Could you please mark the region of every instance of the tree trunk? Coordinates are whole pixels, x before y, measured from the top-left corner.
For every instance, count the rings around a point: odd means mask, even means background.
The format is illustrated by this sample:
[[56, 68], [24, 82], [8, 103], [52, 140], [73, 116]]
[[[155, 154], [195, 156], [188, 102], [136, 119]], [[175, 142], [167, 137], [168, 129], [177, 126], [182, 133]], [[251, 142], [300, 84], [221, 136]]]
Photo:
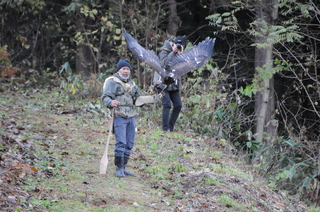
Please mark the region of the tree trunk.
[[[259, 92], [256, 93], [255, 98], [256, 125], [256, 141], [263, 142], [272, 141], [272, 139], [276, 138], [276, 125], [274, 119], [275, 112], [274, 87], [274, 83], [273, 78], [269, 79], [270, 80], [263, 81], [262, 88]], [[257, 20], [261, 22], [266, 22], [269, 28], [273, 23], [276, 18], [275, 7], [278, 1], [274, 0], [257, 0], [256, 3], [256, 8]], [[271, 64], [273, 60], [272, 55], [273, 44], [267, 42], [268, 34], [264, 34], [264, 36], [256, 36], [256, 43], [262, 43], [267, 44], [267, 48], [256, 48], [255, 53], [255, 68], [264, 67], [262, 65]], [[263, 30], [263, 25], [256, 25], [256, 30], [260, 32], [263, 35], [262, 28]], [[255, 74], [259, 75], [259, 71]]]
[[[88, 40], [84, 38], [82, 41], [77, 44], [76, 61], [76, 73], [80, 74], [84, 76], [90, 76], [90, 73], [95, 73], [95, 63], [94, 56], [88, 44], [87, 46], [86, 43]], [[85, 31], [85, 16], [80, 13], [79, 8], [78, 8], [75, 13], [75, 21], [77, 29], [77, 32], [81, 32], [81, 37]]]
[[176, 36], [178, 30], [181, 23], [181, 19], [180, 18], [177, 14], [177, 5], [176, 0], [168, 0], [169, 9], [169, 13], [168, 26], [167, 31], [169, 35]]
[[[274, 108], [275, 110], [274, 101], [274, 89], [273, 78], [265, 81], [262, 86], [262, 90], [256, 93], [255, 100], [256, 122], [256, 140], [260, 142], [266, 142], [266, 138], [274, 137], [275, 130], [270, 123], [274, 118]], [[256, 49], [255, 54], [255, 67], [261, 67], [272, 60], [272, 46], [270, 43], [270, 47], [266, 49]]]

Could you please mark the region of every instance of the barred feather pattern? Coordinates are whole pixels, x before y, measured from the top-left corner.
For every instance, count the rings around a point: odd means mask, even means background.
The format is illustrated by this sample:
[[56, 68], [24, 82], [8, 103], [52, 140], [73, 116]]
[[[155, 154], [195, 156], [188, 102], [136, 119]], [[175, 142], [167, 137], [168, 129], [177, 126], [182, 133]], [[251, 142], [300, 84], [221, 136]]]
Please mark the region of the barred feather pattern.
[[127, 47], [132, 53], [136, 58], [142, 62], [144, 62], [150, 66], [156, 71], [159, 73], [162, 78], [165, 78], [167, 75], [165, 69], [161, 67], [161, 63], [159, 58], [158, 57], [153, 51], [149, 50], [147, 50], [140, 45], [131, 35], [127, 33], [125, 29], [122, 29], [122, 32], [125, 38], [127, 45]]
[[125, 38], [127, 44], [127, 48], [131, 51], [136, 58], [152, 67], [155, 71], [159, 73], [162, 78], [164, 83], [168, 85], [172, 83], [177, 79], [187, 73], [191, 71], [199, 68], [211, 57], [214, 51], [215, 39], [210, 38], [208, 37], [197, 45], [193, 47], [189, 50], [179, 54], [173, 59], [169, 62], [168, 67], [169, 67], [166, 71], [161, 65], [160, 59], [158, 57], [153, 51], [147, 50], [140, 45], [138, 43], [131, 35], [127, 33], [125, 29], [122, 29], [122, 32]]
[[191, 49], [187, 51], [177, 55], [175, 58], [170, 61], [168, 65], [175, 76], [175, 78], [178, 78], [187, 73], [193, 70], [195, 70], [199, 68], [212, 56], [214, 49], [215, 41], [215, 37], [214, 39], [207, 37], [207, 38], [196, 46], [192, 47]]

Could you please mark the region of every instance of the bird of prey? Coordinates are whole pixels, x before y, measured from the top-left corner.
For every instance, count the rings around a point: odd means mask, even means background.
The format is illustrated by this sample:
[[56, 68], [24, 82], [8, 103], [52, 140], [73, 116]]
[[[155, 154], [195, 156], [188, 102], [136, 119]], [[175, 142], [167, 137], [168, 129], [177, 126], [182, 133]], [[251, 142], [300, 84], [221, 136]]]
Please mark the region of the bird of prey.
[[127, 48], [131, 51], [136, 58], [152, 67], [162, 78], [163, 83], [168, 86], [177, 80], [178, 78], [191, 71], [199, 68], [212, 56], [215, 43], [215, 37], [214, 39], [207, 37], [206, 39], [190, 49], [179, 54], [171, 60], [168, 64], [167, 69], [161, 66], [160, 60], [156, 54], [152, 50], [147, 50], [140, 45], [138, 43], [135, 39], [122, 28], [122, 32], [125, 38], [127, 44]]

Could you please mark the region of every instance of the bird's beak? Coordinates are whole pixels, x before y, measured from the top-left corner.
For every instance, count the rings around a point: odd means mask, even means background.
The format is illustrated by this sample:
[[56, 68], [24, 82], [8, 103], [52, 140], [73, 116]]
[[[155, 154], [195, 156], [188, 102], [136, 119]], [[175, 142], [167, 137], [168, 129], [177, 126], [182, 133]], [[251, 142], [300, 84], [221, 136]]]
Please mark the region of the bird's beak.
[[168, 77], [174, 78], [174, 73], [172, 72], [171, 71], [168, 75]]

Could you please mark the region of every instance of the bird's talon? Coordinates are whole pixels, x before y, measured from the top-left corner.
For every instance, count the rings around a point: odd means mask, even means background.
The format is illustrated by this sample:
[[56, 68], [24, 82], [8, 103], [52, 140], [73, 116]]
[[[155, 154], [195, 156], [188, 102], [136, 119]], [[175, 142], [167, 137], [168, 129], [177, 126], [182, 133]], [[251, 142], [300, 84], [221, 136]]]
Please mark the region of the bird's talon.
[[147, 92], [150, 94], [154, 94], [154, 89], [155, 91], [154, 86], [151, 85], [148, 90]]

